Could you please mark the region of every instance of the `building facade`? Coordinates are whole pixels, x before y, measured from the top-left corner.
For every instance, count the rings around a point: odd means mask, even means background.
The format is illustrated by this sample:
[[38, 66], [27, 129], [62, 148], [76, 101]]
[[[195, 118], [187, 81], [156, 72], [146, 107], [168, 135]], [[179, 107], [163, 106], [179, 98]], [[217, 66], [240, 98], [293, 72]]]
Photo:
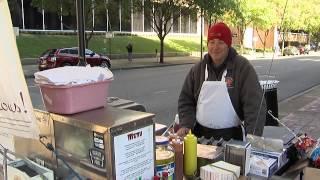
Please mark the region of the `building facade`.
[[[94, 26], [94, 31], [130, 32], [145, 33], [153, 32], [152, 23], [147, 22], [147, 18], [144, 18], [148, 15], [148, 11], [134, 12], [132, 4], [122, 0], [108, 0], [111, 8], [101, 13], [96, 12], [93, 10], [90, 15], [90, 19], [86, 19], [87, 30], [92, 30], [88, 28]], [[37, 31], [41, 30], [46, 31], [74, 31], [76, 28], [76, 16], [73, 15], [63, 16], [58, 13], [47, 12], [43, 9], [32, 6], [32, 0], [13, 0], [9, 1], [9, 5], [12, 18], [13, 26], [18, 27], [22, 31]], [[196, 12], [192, 12], [187, 15], [179, 15], [179, 18], [172, 20], [173, 25], [171, 31], [172, 33], [187, 34], [193, 35], [200, 34], [199, 19]], [[61, 4], [61, 11], [63, 10], [63, 6]], [[57, 1], [57, 3], [61, 2], [64, 0]]]

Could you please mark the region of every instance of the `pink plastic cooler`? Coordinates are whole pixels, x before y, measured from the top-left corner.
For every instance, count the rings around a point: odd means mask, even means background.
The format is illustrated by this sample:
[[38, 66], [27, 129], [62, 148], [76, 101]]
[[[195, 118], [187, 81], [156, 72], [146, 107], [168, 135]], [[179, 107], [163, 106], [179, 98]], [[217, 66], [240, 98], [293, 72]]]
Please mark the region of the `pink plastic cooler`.
[[72, 114], [93, 109], [101, 107], [104, 107], [106, 103], [106, 99], [108, 95], [108, 89], [110, 81], [103, 81], [99, 82], [92, 83], [79, 85], [67, 86], [59, 86], [47, 85], [39, 84], [44, 104], [47, 111], [59, 114]]

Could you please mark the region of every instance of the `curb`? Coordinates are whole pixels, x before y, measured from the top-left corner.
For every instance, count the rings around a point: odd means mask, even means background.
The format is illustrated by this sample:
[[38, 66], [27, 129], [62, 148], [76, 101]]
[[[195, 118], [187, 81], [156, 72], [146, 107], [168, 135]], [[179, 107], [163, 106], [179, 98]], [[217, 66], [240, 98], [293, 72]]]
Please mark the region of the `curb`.
[[290, 102], [289, 101], [299, 97], [305, 94], [306, 94], [311, 91], [315, 89], [320, 88], [320, 87], [319, 83], [318, 85], [315, 85], [305, 90], [299, 92], [283, 100], [278, 102], [279, 105], [286, 103]]
[[21, 58], [21, 64], [24, 65], [36, 65], [38, 60], [38, 58]]
[[[171, 64], [161, 64], [157, 65], [143, 66], [127, 67], [123, 67], [111, 68], [110, 70], [116, 71], [123, 70], [141, 69], [148, 68], [156, 68], [160, 67], [175, 66], [181, 65], [194, 64], [194, 62], [187, 62], [187, 63]], [[32, 74], [24, 74], [24, 77], [27, 78], [34, 78], [34, 75]]]
[[145, 66], [131, 67], [127, 67], [119, 68], [121, 67], [117, 68], [111, 68], [111, 70], [116, 70], [114, 71], [120, 70], [124, 70], [137, 69], [152, 68], [162, 67], [173, 66], [184, 65], [191, 64], [195, 64], [193, 63], [189, 62], [191, 63], [187, 63], [173, 64], [169, 64], [157, 65]]

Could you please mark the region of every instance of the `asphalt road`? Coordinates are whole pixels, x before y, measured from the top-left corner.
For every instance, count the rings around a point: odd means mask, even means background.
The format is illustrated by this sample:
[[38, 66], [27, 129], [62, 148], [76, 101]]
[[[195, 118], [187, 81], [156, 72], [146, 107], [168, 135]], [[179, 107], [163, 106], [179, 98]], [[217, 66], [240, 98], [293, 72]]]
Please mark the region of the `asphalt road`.
[[[163, 123], [168, 125], [174, 118], [177, 111], [177, 101], [185, 77], [192, 65], [180, 65], [176, 66], [125, 70], [114, 71], [115, 80], [111, 83], [109, 96], [114, 96], [119, 98], [132, 100], [145, 106], [148, 112], [156, 113], [156, 122]], [[320, 56], [297, 56], [292, 58], [282, 59], [277, 59], [273, 61], [269, 79], [275, 79], [280, 81], [277, 88], [278, 90], [278, 101], [284, 100], [308, 89], [316, 85], [320, 84], [320, 75], [319, 71], [320, 67]], [[260, 79], [268, 79], [268, 73], [271, 62], [270, 58], [262, 60], [251, 60], [258, 74]], [[42, 106], [42, 102], [38, 87], [34, 86], [33, 79], [27, 79], [27, 83], [29, 87], [30, 94], [35, 108], [39, 108]]]

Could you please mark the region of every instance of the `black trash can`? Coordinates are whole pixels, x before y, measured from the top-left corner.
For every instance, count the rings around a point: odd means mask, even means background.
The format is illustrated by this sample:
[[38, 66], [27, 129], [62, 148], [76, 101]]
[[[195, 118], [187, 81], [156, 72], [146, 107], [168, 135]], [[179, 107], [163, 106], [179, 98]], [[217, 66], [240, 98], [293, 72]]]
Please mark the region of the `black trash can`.
[[272, 115], [278, 118], [278, 109], [277, 90], [277, 84], [280, 82], [276, 80], [263, 80], [265, 81], [260, 81], [260, 84], [262, 88], [265, 93], [264, 95], [266, 102], [267, 109], [266, 116], [266, 121], [265, 126], [279, 126], [279, 122], [272, 118], [272, 116], [267, 112], [270, 110], [272, 111]]

